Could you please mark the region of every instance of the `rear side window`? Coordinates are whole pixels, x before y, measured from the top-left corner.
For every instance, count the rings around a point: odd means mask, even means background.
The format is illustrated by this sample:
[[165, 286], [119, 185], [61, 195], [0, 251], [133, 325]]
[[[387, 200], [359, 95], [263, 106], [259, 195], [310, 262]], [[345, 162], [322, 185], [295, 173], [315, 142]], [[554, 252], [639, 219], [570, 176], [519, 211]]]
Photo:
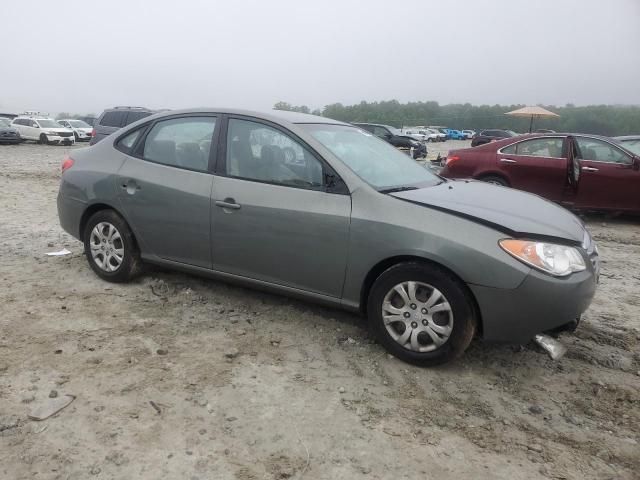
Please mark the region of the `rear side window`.
[[100, 120], [99, 124], [103, 126], [114, 127], [121, 128], [124, 124], [125, 117], [128, 112], [120, 111], [110, 111], [106, 112]]
[[150, 112], [138, 111], [130, 111], [128, 113], [125, 125], [128, 125], [134, 122], [151, 115], [151, 113]]
[[137, 140], [140, 135], [142, 129], [138, 129], [124, 137], [118, 142], [117, 146], [122, 150], [126, 152], [129, 152]]
[[143, 150], [143, 158], [157, 163], [194, 170], [207, 171], [208, 163], [216, 121], [216, 117], [186, 117], [161, 121], [156, 123], [146, 137]]

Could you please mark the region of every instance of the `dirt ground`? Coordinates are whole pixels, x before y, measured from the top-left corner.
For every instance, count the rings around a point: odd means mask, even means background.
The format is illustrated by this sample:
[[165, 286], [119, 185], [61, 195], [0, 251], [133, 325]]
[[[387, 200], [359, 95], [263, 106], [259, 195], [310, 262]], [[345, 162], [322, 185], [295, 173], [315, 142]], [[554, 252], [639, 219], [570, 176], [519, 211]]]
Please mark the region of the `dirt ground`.
[[[586, 218], [603, 258], [601, 283], [595, 299], [577, 332], [562, 337], [569, 350], [565, 358], [555, 363], [533, 346], [497, 346], [475, 341], [461, 361], [435, 369], [418, 369], [389, 356], [372, 340], [360, 318], [342, 312], [174, 272], [151, 269], [132, 284], [112, 285], [99, 280], [88, 267], [80, 243], [59, 228], [55, 204], [61, 159], [68, 148], [27, 144], [0, 148], [0, 479], [166, 478], [171, 479], [413, 479], [417, 478], [530, 479], [640, 479], [640, 219]], [[36, 423], [27, 414], [56, 395], [75, 394], [76, 400], [55, 416]], [[65, 247], [73, 253], [62, 257], [44, 256]], [[454, 142], [436, 145], [445, 152]]]

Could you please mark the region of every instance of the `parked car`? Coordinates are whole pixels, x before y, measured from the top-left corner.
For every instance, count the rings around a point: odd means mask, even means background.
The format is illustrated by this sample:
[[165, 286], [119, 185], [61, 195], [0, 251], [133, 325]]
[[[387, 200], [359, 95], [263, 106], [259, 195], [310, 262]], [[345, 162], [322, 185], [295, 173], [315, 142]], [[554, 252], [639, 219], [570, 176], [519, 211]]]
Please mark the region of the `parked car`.
[[444, 136], [444, 140], [442, 141], [449, 139], [450, 137], [448, 131], [451, 130], [447, 127], [439, 126], [429, 126], [428, 128], [437, 132]]
[[60, 119], [62, 120], [57, 120], [59, 124], [74, 131], [74, 135], [75, 141], [90, 141], [93, 128], [90, 125], [83, 121], [78, 119]]
[[92, 116], [80, 116], [82, 117], [77, 117], [78, 120], [81, 120], [86, 123], [92, 127], [93, 127], [95, 122], [97, 118]]
[[447, 129], [447, 132], [448, 138], [456, 140], [463, 140], [467, 138], [465, 134], [461, 131], [454, 129]]
[[90, 141], [90, 145], [94, 145], [114, 132], [125, 126], [151, 115], [155, 112], [151, 110], [143, 107], [118, 106], [104, 111], [96, 120], [93, 125], [92, 137]]
[[514, 132], [509, 130], [493, 129], [488, 129], [481, 131], [472, 138], [471, 146], [474, 147], [482, 145], [506, 138], [510, 138], [518, 135]]
[[498, 141], [478, 147], [450, 151], [441, 174], [449, 178], [473, 178], [534, 193], [572, 208], [588, 210], [602, 210], [640, 213], [640, 155], [609, 138], [582, 134], [533, 134]]
[[[83, 242], [88, 263], [100, 279], [124, 283], [139, 273], [144, 263], [152, 263], [311, 300], [365, 314], [380, 343], [396, 357], [420, 365], [432, 365], [450, 360], [463, 353], [476, 333], [488, 340], [523, 343], [538, 333], [574, 322], [587, 308], [595, 292], [598, 267], [597, 248], [580, 220], [569, 211], [533, 195], [484, 183], [451, 181], [438, 177], [385, 142], [357, 127], [327, 118], [286, 111], [260, 113], [226, 109], [194, 109], [157, 114], [126, 127], [91, 148], [73, 150], [63, 161], [57, 209], [62, 228]], [[284, 153], [286, 147], [295, 153], [294, 163]]]
[[468, 130], [462, 130], [462, 132], [465, 136], [465, 139], [472, 139], [473, 137], [476, 133], [474, 130], [470, 130], [466, 129]]
[[363, 129], [388, 142], [397, 148], [409, 149], [413, 148], [413, 158], [424, 158], [427, 154], [427, 150], [426, 145], [422, 142], [404, 134], [399, 130], [391, 126], [378, 124], [364, 123], [352, 123], [355, 125]]
[[614, 141], [615, 140], [628, 150], [632, 151], [635, 155], [640, 155], [640, 135], [630, 135], [628, 136], [622, 136], [614, 137]]
[[540, 128], [541, 129], [536, 129], [534, 133], [556, 133], [555, 131], [550, 129], [546, 129]]
[[18, 130], [21, 136], [25, 140], [31, 140], [41, 144], [57, 144], [70, 145], [75, 143], [74, 135], [72, 130], [64, 127], [51, 118], [28, 116], [18, 116], [13, 120], [11, 125]]
[[16, 128], [12, 127], [10, 119], [4, 117], [0, 117], [0, 144], [16, 144], [20, 143], [24, 141], [19, 132]]
[[410, 135], [419, 135], [427, 142], [437, 142], [446, 140], [446, 135], [431, 129], [427, 128], [423, 126], [418, 126], [416, 127], [406, 127], [401, 131], [405, 134]]

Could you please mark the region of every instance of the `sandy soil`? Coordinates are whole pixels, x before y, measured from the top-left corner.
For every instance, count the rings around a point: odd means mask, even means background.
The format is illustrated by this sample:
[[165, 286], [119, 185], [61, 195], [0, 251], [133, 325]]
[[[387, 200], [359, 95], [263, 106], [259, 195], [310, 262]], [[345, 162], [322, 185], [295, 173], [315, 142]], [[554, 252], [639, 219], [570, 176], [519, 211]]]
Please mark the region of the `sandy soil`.
[[[477, 340], [459, 362], [437, 369], [416, 369], [389, 356], [372, 340], [360, 318], [346, 313], [182, 274], [152, 269], [132, 284], [112, 285], [99, 280], [87, 266], [80, 243], [65, 234], [58, 225], [55, 203], [60, 163], [67, 148], [30, 145], [0, 147], [0, 446], [0, 479], [170, 478], [205, 479], [366, 479], [462, 478], [485, 479], [543, 478], [566, 479], [640, 478], [640, 219], [587, 218], [603, 257], [602, 285], [578, 332], [562, 336], [570, 351], [560, 362], [553, 362], [532, 345], [518, 347], [489, 345]], [[56, 395], [73, 394], [77, 399], [57, 415], [41, 422], [31, 421], [27, 414]], [[73, 253], [64, 257], [44, 256], [65, 246]]]

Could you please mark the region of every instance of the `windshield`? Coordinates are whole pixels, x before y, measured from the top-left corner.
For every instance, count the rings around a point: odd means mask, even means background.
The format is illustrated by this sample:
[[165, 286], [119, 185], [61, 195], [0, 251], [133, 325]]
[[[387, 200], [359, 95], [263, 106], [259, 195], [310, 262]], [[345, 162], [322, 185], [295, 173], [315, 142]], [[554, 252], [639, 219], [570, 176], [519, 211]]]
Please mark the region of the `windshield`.
[[63, 126], [61, 125], [55, 121], [50, 119], [38, 119], [37, 122], [40, 126], [42, 128], [60, 128]]
[[505, 132], [506, 132], [512, 137], [517, 136], [519, 135], [515, 132], [511, 130], [505, 130]]
[[0, 127], [6, 127], [10, 126], [10, 121], [7, 119], [3, 117], [0, 117]]
[[638, 139], [619, 140], [619, 143], [624, 147], [633, 153], [637, 155], [640, 155], [640, 138]]
[[361, 178], [370, 185], [379, 190], [387, 190], [391, 188], [406, 187], [420, 188], [435, 185], [441, 183], [441, 179], [386, 142], [379, 139], [370, 133], [351, 126], [320, 124], [305, 124], [300, 126], [305, 129], [318, 141], [329, 150]]
[[69, 120], [68, 122], [72, 127], [77, 128], [92, 128], [86, 122], [79, 120]]

